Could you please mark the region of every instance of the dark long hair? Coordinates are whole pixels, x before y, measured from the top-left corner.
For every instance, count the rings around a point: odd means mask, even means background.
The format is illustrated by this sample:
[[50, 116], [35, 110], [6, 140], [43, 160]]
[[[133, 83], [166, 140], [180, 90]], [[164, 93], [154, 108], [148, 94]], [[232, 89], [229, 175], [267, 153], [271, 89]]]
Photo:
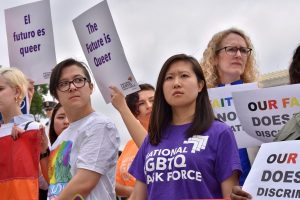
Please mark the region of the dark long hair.
[[49, 131], [49, 137], [51, 145], [55, 142], [58, 136], [56, 132], [55, 133], [54, 124], [54, 120], [57, 112], [62, 106], [59, 102], [54, 108], [52, 113], [50, 122]]
[[171, 106], [167, 103], [163, 93], [163, 87], [165, 76], [171, 65], [177, 62], [182, 61], [190, 63], [195, 74], [198, 82], [202, 81], [204, 85], [201, 92], [199, 92], [196, 101], [196, 106], [195, 111], [194, 118], [191, 125], [186, 132], [186, 136], [189, 137], [205, 132], [211, 125], [215, 118], [213, 112], [209, 99], [208, 94], [207, 88], [203, 72], [197, 60], [190, 56], [183, 54], [179, 54], [171, 57], [164, 63], [158, 77], [154, 98], [154, 102], [152, 110], [152, 114], [150, 119], [149, 130], [149, 137], [151, 145], [156, 145], [160, 143], [162, 136], [164, 130], [170, 123], [172, 119], [172, 111]]
[[292, 61], [290, 65], [289, 70], [290, 84], [295, 84], [300, 83], [300, 44], [296, 49], [293, 56]]
[[145, 83], [146, 84], [141, 84], [138, 86], [142, 89], [138, 91], [133, 93], [126, 96], [126, 102], [130, 110], [133, 114], [134, 116], [138, 116], [139, 114], [138, 106], [137, 104], [139, 100], [139, 92], [144, 91], [150, 90], [155, 91], [154, 87], [152, 85]]

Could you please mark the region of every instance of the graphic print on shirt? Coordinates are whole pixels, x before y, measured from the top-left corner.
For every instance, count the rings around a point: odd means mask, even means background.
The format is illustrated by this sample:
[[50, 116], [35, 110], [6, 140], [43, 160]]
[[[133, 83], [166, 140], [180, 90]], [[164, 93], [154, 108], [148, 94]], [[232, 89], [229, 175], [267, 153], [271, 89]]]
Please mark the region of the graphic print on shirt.
[[72, 177], [70, 170], [71, 167], [69, 163], [70, 159], [70, 155], [72, 147], [72, 141], [64, 141], [52, 151], [51, 152], [49, 160], [49, 175], [50, 183], [48, 191], [48, 196], [50, 200], [56, 198], [64, 188], [71, 179]]
[[191, 137], [184, 141], [182, 145], [175, 148], [157, 149], [149, 152], [146, 156], [144, 169], [144, 173], [146, 178], [146, 183], [151, 184], [155, 182], [165, 182], [185, 180], [190, 180], [200, 182], [202, 181], [202, 176], [201, 171], [199, 171], [195, 168], [191, 166], [187, 166], [187, 158], [191, 159], [194, 157], [193, 154], [197, 154], [201, 151], [205, 150], [206, 146], [209, 136], [196, 135]]
[[189, 144], [189, 143], [193, 144], [192, 150], [191, 153], [195, 153], [197, 151], [201, 152], [201, 149], [204, 150], [206, 146], [208, 138], [208, 136], [206, 136], [194, 135], [194, 136], [190, 138], [186, 141], [184, 141], [184, 144]]

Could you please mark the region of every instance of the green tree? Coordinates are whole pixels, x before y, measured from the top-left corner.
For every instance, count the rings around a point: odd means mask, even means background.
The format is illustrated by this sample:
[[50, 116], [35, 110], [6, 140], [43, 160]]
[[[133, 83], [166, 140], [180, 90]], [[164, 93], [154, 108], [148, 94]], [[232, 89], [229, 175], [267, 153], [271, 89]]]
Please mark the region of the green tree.
[[46, 96], [48, 92], [49, 89], [47, 84], [41, 84], [43, 85], [38, 85], [34, 86], [35, 91], [33, 96], [30, 108], [30, 113], [34, 115], [36, 121], [40, 121], [41, 117], [45, 117], [45, 112], [44, 114], [43, 108], [44, 96]]

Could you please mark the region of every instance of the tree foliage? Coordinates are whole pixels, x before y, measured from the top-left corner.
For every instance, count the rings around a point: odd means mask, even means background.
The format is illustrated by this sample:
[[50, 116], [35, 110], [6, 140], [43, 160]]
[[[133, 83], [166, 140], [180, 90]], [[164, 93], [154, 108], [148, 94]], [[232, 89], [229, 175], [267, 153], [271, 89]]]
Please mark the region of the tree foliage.
[[41, 118], [46, 116], [43, 110], [43, 108], [44, 96], [47, 95], [49, 89], [47, 84], [43, 84], [41, 85], [35, 85], [34, 87], [35, 91], [33, 96], [30, 108], [30, 113], [34, 115], [35, 119], [35, 120], [39, 121]]

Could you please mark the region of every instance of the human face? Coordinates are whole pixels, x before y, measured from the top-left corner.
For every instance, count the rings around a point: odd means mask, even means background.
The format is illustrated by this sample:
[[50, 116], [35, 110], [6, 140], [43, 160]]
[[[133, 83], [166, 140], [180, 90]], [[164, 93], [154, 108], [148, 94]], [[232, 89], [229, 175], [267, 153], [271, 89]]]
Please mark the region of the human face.
[[[244, 72], [247, 61], [248, 56], [243, 56], [239, 50], [235, 55], [228, 55], [225, 51], [225, 49], [219, 51], [215, 59], [215, 64], [217, 67], [218, 74], [221, 80], [221, 83], [225, 84], [233, 82], [237, 80], [240, 80], [241, 76]], [[240, 48], [241, 47], [247, 47], [246, 41], [239, 35], [234, 33], [230, 33], [223, 39], [220, 45], [220, 49], [227, 46], [231, 46]]]
[[65, 128], [66, 129], [69, 125], [69, 121], [67, 117], [64, 109], [62, 108], [64, 107], [60, 107], [57, 111], [55, 116], [54, 117], [54, 129], [57, 135], [59, 136]]
[[163, 85], [163, 91], [166, 101], [172, 108], [179, 107], [188, 107], [192, 106], [193, 110], [195, 105], [198, 94], [202, 90], [203, 86], [203, 81], [198, 82], [196, 75], [192, 68], [192, 64], [188, 62], [182, 61], [177, 61], [170, 66], [166, 73], [165, 78]]
[[[14, 107], [19, 107], [18, 103], [16, 103], [16, 98], [18, 98], [19, 94], [20, 94], [18, 89], [12, 87], [8, 84], [6, 79], [1, 75], [0, 76], [0, 112], [5, 112], [5, 111], [10, 109], [14, 105], [16, 106]], [[17, 109], [12, 108], [15, 110]]]
[[[56, 89], [58, 97], [59, 100], [62, 105], [66, 111], [69, 110], [74, 111], [78, 109], [91, 109], [90, 96], [92, 92], [93, 87], [91, 83], [86, 82], [84, 86], [80, 88], [76, 88], [74, 84], [72, 83], [71, 82], [69, 90], [63, 92], [57, 89]], [[72, 81], [76, 78], [84, 78], [85, 76], [82, 69], [74, 64], [63, 69], [60, 76], [59, 82], [68, 81]], [[82, 112], [84, 110], [81, 110], [81, 114]]]
[[138, 93], [139, 97], [139, 101], [137, 102], [138, 112], [137, 119], [139, 119], [141, 121], [149, 121], [152, 109], [152, 107], [154, 99], [154, 91], [152, 90], [143, 90], [139, 92]]

